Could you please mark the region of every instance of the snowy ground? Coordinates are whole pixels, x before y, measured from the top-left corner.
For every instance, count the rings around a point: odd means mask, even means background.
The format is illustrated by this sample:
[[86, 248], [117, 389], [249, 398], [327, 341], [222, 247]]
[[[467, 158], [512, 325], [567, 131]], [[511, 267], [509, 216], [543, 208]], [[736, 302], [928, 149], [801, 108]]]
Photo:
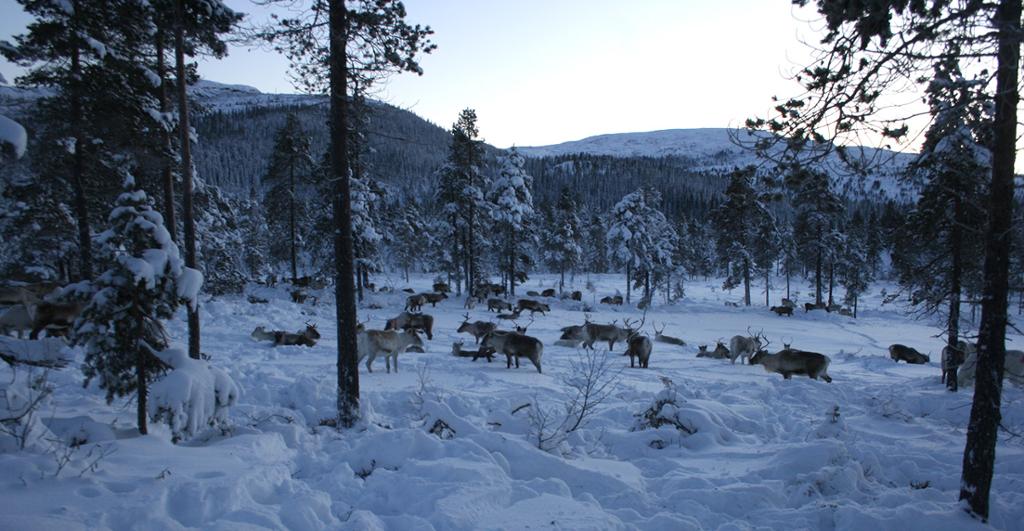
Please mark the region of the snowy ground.
[[[473, 362], [449, 355], [463, 311], [461, 300], [449, 300], [426, 312], [436, 315], [435, 336], [423, 354], [402, 354], [400, 373], [386, 374], [380, 359], [372, 375], [360, 368], [365, 422], [357, 429], [341, 432], [318, 425], [335, 412], [335, 336], [332, 305], [294, 305], [283, 290], [255, 289], [271, 303], [251, 305], [242, 297], [226, 297], [203, 304], [203, 349], [241, 385], [242, 397], [231, 413], [231, 433], [208, 433], [185, 444], [172, 445], [166, 427], [154, 424], [152, 436], [134, 436], [134, 404], [105, 404], [100, 390], [82, 388], [77, 362], [49, 376], [58, 388], [42, 420], [59, 437], [86, 439], [55, 478], [58, 458], [38, 452], [0, 452], [0, 529], [246, 529], [256, 527], [302, 529], [968, 529], [982, 526], [961, 513], [956, 501], [971, 392], [948, 393], [939, 383], [937, 330], [870, 295], [859, 320], [817, 312], [779, 318], [762, 307], [730, 308], [722, 303], [739, 297], [694, 281], [684, 303], [654, 308], [646, 322], [667, 323], [665, 333], [686, 339], [686, 348], [656, 343], [649, 370], [628, 369], [628, 358], [614, 356], [616, 390], [589, 423], [552, 452], [539, 451], [531, 442], [528, 403], [559, 409], [569, 396], [563, 382], [578, 351], [554, 345], [560, 327], [584, 321], [578, 303], [554, 302], [552, 314], [538, 317], [528, 331], [545, 342], [542, 375], [529, 366], [507, 370], [503, 359]], [[698, 346], [747, 331], [763, 329], [776, 348], [784, 341], [831, 356], [832, 384], [796, 377], [788, 381], [759, 367], [694, 357]], [[1021, 529], [1024, 521], [1024, 439], [1000, 433], [990, 526], [999, 529]], [[665, 393], [661, 376], [673, 380], [678, 398], [677, 416], [698, 431], [691, 436], [672, 427], [633, 431], [639, 414]], [[325, 337], [314, 347], [274, 347], [249, 339], [255, 325], [296, 331], [307, 321], [315, 322]], [[1004, 427], [1024, 434], [1024, 390], [1008, 385], [1003, 397]], [[885, 349], [897, 341], [931, 353], [934, 362], [923, 367], [892, 363]], [[381, 309], [360, 309], [372, 328], [400, 310], [405, 293], [372, 296]], [[640, 317], [640, 312], [599, 307], [591, 315], [597, 323]], [[595, 277], [597, 298], [622, 287], [621, 276]], [[449, 439], [428, 432], [439, 418], [455, 431]], [[532, 279], [526, 289], [552, 286], [553, 278]], [[420, 276], [412, 287], [425, 290], [431, 279]], [[479, 306], [471, 315], [484, 320], [490, 316]], [[171, 329], [179, 339], [184, 331], [180, 320]]]

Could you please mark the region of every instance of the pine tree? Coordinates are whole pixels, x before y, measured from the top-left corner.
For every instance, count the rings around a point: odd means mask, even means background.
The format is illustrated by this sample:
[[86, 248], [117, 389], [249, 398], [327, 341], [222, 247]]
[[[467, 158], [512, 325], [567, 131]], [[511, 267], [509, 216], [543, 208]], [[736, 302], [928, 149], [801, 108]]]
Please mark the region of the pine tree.
[[451, 255], [457, 258], [461, 273], [456, 273], [455, 280], [464, 279], [466, 291], [471, 292], [477, 283], [478, 254], [485, 233], [481, 228], [487, 206], [484, 200], [484, 190], [488, 189], [483, 171], [483, 141], [478, 138], [477, 117], [474, 109], [464, 109], [451, 130], [452, 138], [447, 163], [441, 170], [438, 199], [449, 225], [450, 233]]
[[[838, 229], [838, 218], [843, 211], [843, 205], [833, 191], [831, 181], [827, 173], [795, 166], [785, 177], [785, 184], [793, 193], [792, 201], [796, 206], [796, 218], [794, 224], [794, 235], [798, 252], [802, 259], [814, 271], [815, 305], [822, 305], [824, 269], [827, 264], [833, 270], [836, 256], [842, 237]], [[831, 285], [834, 276], [830, 274], [829, 305], [833, 304]]]
[[[980, 293], [983, 254], [980, 235], [985, 227], [984, 199], [986, 191], [986, 177], [990, 171], [988, 151], [984, 148], [991, 123], [984, 107], [974, 93], [980, 83], [963, 79], [955, 60], [937, 64], [934, 79], [928, 90], [929, 101], [934, 120], [926, 135], [921, 157], [911, 170], [910, 179], [923, 181], [918, 202], [908, 216], [900, 235], [904, 243], [894, 257], [901, 284], [912, 292], [912, 301], [925, 314], [945, 313], [947, 345], [955, 349], [959, 340], [960, 310], [963, 293]], [[952, 376], [945, 375], [952, 390], [956, 388], [955, 371]]]
[[566, 270], [573, 272], [582, 263], [583, 255], [583, 250], [581, 246], [583, 238], [581, 223], [579, 216], [577, 203], [569, 188], [563, 187], [560, 193], [551, 217], [551, 222], [547, 228], [545, 236], [545, 259], [560, 273], [559, 290], [565, 291], [565, 274]]
[[652, 188], [642, 188], [624, 197], [612, 209], [607, 235], [608, 244], [611, 249], [611, 257], [625, 269], [627, 284], [626, 301], [630, 302], [631, 291], [634, 282], [644, 288], [643, 300], [649, 304], [653, 296], [652, 284], [656, 286], [660, 276], [672, 269], [672, 253], [678, 239], [675, 231], [658, 208], [661, 199], [659, 193]]
[[866, 293], [874, 279], [874, 271], [870, 264], [868, 246], [868, 228], [865, 224], [852, 222], [846, 232], [846, 242], [841, 248], [841, 253], [838, 261], [840, 265], [839, 281], [845, 289], [844, 303], [853, 308], [853, 317], [857, 318], [860, 295]]
[[433, 232], [433, 227], [424, 219], [418, 206], [414, 202], [410, 201], [397, 207], [391, 226], [393, 254], [396, 263], [403, 271], [406, 283], [408, 283], [410, 270], [423, 263], [432, 249], [438, 248]]
[[384, 242], [385, 238], [382, 228], [384, 221], [381, 217], [386, 193], [379, 183], [367, 177], [351, 179], [353, 242], [358, 300], [363, 300], [363, 289], [368, 283], [369, 272], [380, 270], [380, 245]]
[[504, 271], [508, 282], [509, 294], [514, 297], [519, 258], [523, 244], [530, 240], [530, 224], [534, 215], [532, 189], [533, 178], [524, 171], [524, 159], [514, 147], [499, 162], [500, 168], [497, 176], [491, 184], [489, 194], [491, 203], [490, 214], [496, 230], [501, 232], [499, 239], [499, 270]]
[[276, 133], [273, 153], [263, 181], [265, 188], [264, 202], [266, 206], [267, 224], [272, 234], [271, 258], [276, 261], [289, 261], [292, 282], [298, 277], [298, 257], [307, 231], [301, 229], [309, 226], [311, 216], [307, 207], [311, 194], [310, 178], [311, 168], [310, 139], [292, 112], [286, 119], [286, 123]]
[[[757, 246], [760, 239], [759, 229], [770, 226], [773, 222], [770, 212], [760, 200], [753, 183], [754, 175], [754, 168], [736, 169], [731, 175], [729, 184], [725, 191], [725, 199], [711, 215], [717, 235], [717, 254], [727, 275], [723, 285], [723, 289], [732, 289], [742, 283], [744, 290], [744, 302], [748, 307], [751, 303], [750, 293], [751, 277], [755, 267], [760, 262], [764, 266], [766, 252]], [[760, 254], [755, 254], [755, 250], [761, 250]]]
[[77, 321], [73, 333], [73, 343], [86, 349], [83, 370], [87, 386], [94, 378], [106, 392], [107, 401], [130, 394], [136, 394], [138, 427], [141, 434], [147, 434], [147, 386], [166, 368], [156, 355], [168, 347], [168, 340], [161, 321], [172, 318], [177, 306], [183, 302], [194, 304], [203, 277], [198, 271], [185, 267], [159, 213], [154, 210], [148, 197], [136, 184], [131, 175], [124, 178], [124, 192], [118, 197], [110, 216], [111, 228], [98, 236], [97, 241], [102, 247], [111, 266], [90, 285], [90, 300]]

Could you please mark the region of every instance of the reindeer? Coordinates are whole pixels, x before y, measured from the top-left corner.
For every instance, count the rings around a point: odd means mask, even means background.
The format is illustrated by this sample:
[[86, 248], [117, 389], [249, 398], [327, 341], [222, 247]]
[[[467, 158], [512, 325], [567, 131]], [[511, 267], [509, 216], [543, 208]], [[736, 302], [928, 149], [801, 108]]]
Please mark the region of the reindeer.
[[793, 316], [793, 308], [788, 306], [782, 305], [784, 306], [772, 306], [769, 310], [775, 313], [779, 316]]
[[526, 293], [527, 296], [534, 297], [539, 297], [541, 296], [540, 292], [538, 292], [534, 290], [528, 290]]
[[432, 307], [436, 307], [436, 304], [447, 298], [447, 295], [444, 293], [422, 293], [421, 295], [424, 299], [425, 302], [430, 303]]
[[379, 330], [367, 330], [357, 334], [357, 342], [359, 358], [357, 363], [367, 358], [366, 366], [368, 371], [372, 373], [372, 363], [378, 355], [384, 354], [388, 373], [391, 373], [391, 359], [394, 359], [395, 372], [398, 372], [397, 355], [413, 347], [423, 348], [423, 343], [415, 331]]
[[787, 298], [783, 298], [781, 301], [781, 305], [785, 307], [788, 307], [794, 309], [796, 308], [796, 305], [791, 299]]
[[41, 301], [31, 305], [26, 298], [24, 305], [32, 321], [32, 329], [29, 336], [33, 340], [38, 339], [39, 332], [47, 328], [70, 328], [75, 320], [85, 307], [85, 303], [80, 301], [70, 302], [49, 302]]
[[422, 294], [417, 294], [407, 297], [407, 301], [406, 305], [404, 309], [410, 312], [417, 312], [421, 311], [422, 307], [426, 302], [426, 297]]
[[831, 360], [827, 356], [817, 353], [791, 349], [784, 349], [775, 354], [768, 354], [765, 349], [760, 349], [751, 359], [751, 364], [762, 364], [766, 371], [782, 374], [785, 379], [790, 379], [793, 374], [803, 374], [815, 380], [820, 377], [830, 384], [833, 379], [826, 373]]
[[433, 291], [437, 293], [450, 293], [452, 290], [449, 284], [445, 282], [435, 282], [432, 287]]
[[32, 331], [33, 323], [28, 308], [25, 304], [17, 304], [6, 309], [0, 316], [0, 334], [6, 335], [15, 330], [19, 339], [23, 337], [23, 331]]
[[309, 347], [315, 346], [316, 342], [321, 336], [315, 325], [307, 323], [305, 331], [295, 333], [291, 333], [283, 331], [266, 331], [264, 326], [259, 326], [251, 333], [251, 337], [255, 340], [260, 341], [264, 340], [273, 342], [274, 346], [279, 346], [302, 345]]
[[309, 294], [299, 289], [290, 292], [290, 295], [293, 302], [297, 304], [304, 304], [308, 299], [312, 305], [316, 305], [317, 301], [317, 297]]
[[824, 309], [829, 312], [828, 306], [824, 303], [817, 304], [813, 303], [805, 303], [804, 305], [805, 313], [813, 310], [817, 310]]
[[672, 336], [664, 335], [663, 332], [666, 326], [667, 325], [662, 325], [660, 330], [655, 323], [652, 323], [655, 331], [655, 341], [674, 345], [679, 346], [687, 346], [684, 340]]
[[432, 328], [434, 319], [431, 315], [418, 313], [402, 312], [397, 316], [386, 321], [385, 330], [422, 331], [426, 334], [428, 340], [432, 340]]
[[457, 357], [471, 357], [474, 362], [480, 357], [485, 357], [489, 363], [493, 361], [493, 352], [480, 347], [476, 350], [462, 350], [463, 343], [462, 339], [457, 341], [453, 342], [452, 354]]
[[604, 297], [598, 301], [602, 304], [615, 305], [623, 305], [623, 297], [620, 295], [616, 295], [614, 296], [608, 296]]
[[716, 342], [716, 347], [714, 351], [708, 352], [706, 345], [700, 345], [697, 357], [706, 357], [714, 359], [725, 359], [730, 358], [730, 353], [727, 347], [720, 340]]
[[526, 299], [519, 299], [517, 302], [517, 311], [521, 312], [524, 310], [529, 310], [532, 315], [539, 311], [543, 315], [550, 311], [550, 306], [546, 304], [537, 301]]
[[467, 332], [474, 336], [477, 345], [482, 337], [496, 329], [496, 324], [491, 322], [479, 321], [472, 323], [469, 322], [469, 313], [463, 314], [464, 320], [457, 330], [457, 333], [463, 333]]
[[570, 293], [570, 299], [574, 301], [582, 301], [582, 292], [577, 290]]
[[547, 288], [549, 289], [545, 289], [541, 292], [541, 296], [546, 298], [550, 298], [555, 297], [557, 291], [553, 288]]
[[733, 337], [730, 341], [729, 349], [730, 353], [730, 360], [734, 365], [737, 358], [741, 358], [741, 365], [744, 359], [749, 360], [758, 350], [762, 348], [762, 340], [765, 341], [764, 345], [768, 344], [767, 338], [763, 335], [763, 330], [756, 334], [752, 334], [749, 326], [747, 330], [749, 335], [745, 337], [738, 335]]
[[510, 313], [500, 313], [496, 316], [498, 319], [509, 320], [514, 321], [520, 318], [520, 313], [521, 313], [519, 309], [515, 309]]
[[609, 346], [609, 350], [613, 350], [615, 342], [622, 341], [627, 341], [631, 334], [630, 330], [619, 327], [613, 324], [604, 325], [592, 323], [587, 323], [584, 325], [585, 335], [583, 342], [583, 346], [588, 349], [592, 349], [594, 341], [608, 341]]
[[541, 364], [541, 359], [543, 351], [543, 343], [536, 338], [515, 332], [503, 333], [492, 332], [484, 337], [481, 348], [505, 354], [507, 359], [507, 368], [511, 368], [513, 356], [515, 360], [516, 368], [519, 368], [519, 358], [528, 358], [536, 368], [538, 373], [542, 373]]
[[888, 349], [892, 360], [897, 363], [902, 360], [910, 364], [926, 364], [930, 362], [930, 357], [921, 353], [913, 348], [900, 344], [893, 344]]
[[487, 301], [487, 307], [488, 311], [493, 311], [499, 312], [503, 310], [507, 310], [512, 311], [514, 306], [510, 303], [501, 299], [495, 298], [488, 298]]
[[634, 368], [634, 357], [639, 361], [640, 368], [649, 368], [649, 361], [652, 350], [652, 344], [650, 339], [645, 335], [634, 334], [628, 339], [627, 343], [628, 347], [624, 355], [630, 356], [630, 367]]

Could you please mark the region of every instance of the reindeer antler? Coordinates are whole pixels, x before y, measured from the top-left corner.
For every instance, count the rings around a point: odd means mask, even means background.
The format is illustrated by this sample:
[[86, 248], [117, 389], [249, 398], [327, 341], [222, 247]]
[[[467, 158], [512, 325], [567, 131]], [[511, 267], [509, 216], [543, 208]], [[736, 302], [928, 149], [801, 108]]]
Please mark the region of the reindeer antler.
[[665, 329], [667, 325], [663, 323], [663, 324], [660, 329], [658, 328], [656, 323], [652, 321], [652, 327], [654, 328], [655, 332], [657, 335], [661, 335], [662, 333]]
[[464, 320], [464, 322], [468, 322], [470, 318], [469, 315], [469, 313], [468, 312], [463, 314]]

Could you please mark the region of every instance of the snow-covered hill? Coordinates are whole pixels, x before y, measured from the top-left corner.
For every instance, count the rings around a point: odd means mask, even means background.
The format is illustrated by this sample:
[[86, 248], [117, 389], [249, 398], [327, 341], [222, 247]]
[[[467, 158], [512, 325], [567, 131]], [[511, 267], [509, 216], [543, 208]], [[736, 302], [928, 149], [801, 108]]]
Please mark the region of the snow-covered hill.
[[[692, 164], [692, 169], [701, 171], [722, 170], [758, 164], [759, 160], [752, 151], [734, 142], [734, 137], [744, 141], [749, 138], [745, 131], [722, 128], [698, 128], [598, 135], [554, 145], [519, 147], [519, 151], [530, 158], [561, 157], [582, 154], [623, 158], [645, 157], [656, 158], [669, 157], [682, 159]], [[857, 176], [833, 153], [822, 163], [822, 167], [836, 178], [838, 188], [848, 193], [859, 192], [868, 193], [880, 191], [890, 197], [903, 197], [906, 193], [896, 181], [896, 176], [914, 155], [864, 147], [847, 147], [848, 152], [855, 158], [877, 162], [869, 176]]]

